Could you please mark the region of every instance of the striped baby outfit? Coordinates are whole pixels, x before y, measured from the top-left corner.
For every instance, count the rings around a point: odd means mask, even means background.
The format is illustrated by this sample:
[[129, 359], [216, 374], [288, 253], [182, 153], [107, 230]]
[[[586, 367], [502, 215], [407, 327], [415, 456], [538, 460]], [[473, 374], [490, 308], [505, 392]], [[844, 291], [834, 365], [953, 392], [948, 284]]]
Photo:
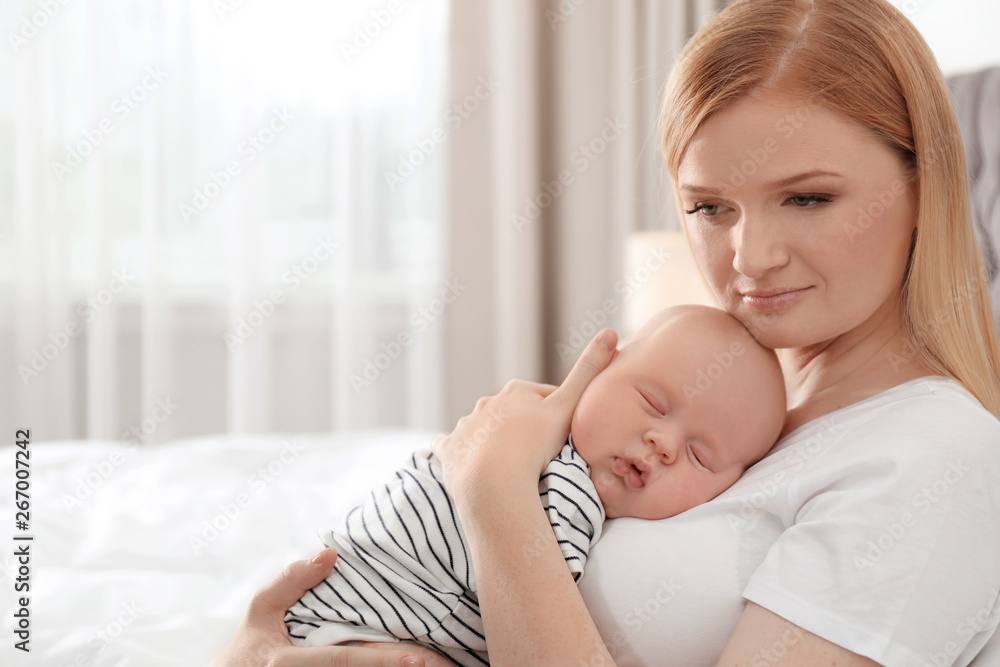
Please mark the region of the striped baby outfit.
[[[304, 646], [339, 644], [352, 641], [412, 641], [435, 649], [460, 665], [489, 665], [468, 545], [452, 502], [444, 489], [440, 463], [427, 449], [416, 452], [388, 483], [372, 491], [366, 503], [350, 511], [340, 530], [325, 532], [323, 542], [338, 549], [337, 567], [326, 580], [305, 594], [287, 614], [285, 620], [294, 644]], [[539, 481], [539, 494], [574, 580], [581, 576], [591, 546], [599, 539], [605, 514], [589, 474], [589, 467], [569, 441], [545, 470]]]

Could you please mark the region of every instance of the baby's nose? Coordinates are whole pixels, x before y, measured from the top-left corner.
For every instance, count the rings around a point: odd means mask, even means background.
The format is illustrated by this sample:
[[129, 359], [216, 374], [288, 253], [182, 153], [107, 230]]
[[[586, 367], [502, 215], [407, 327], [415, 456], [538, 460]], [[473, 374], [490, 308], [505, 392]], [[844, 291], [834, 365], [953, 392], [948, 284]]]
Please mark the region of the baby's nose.
[[682, 435], [679, 429], [670, 425], [662, 424], [656, 430], [651, 433], [649, 441], [655, 454], [663, 463], [670, 464], [676, 459], [680, 450], [683, 439]]

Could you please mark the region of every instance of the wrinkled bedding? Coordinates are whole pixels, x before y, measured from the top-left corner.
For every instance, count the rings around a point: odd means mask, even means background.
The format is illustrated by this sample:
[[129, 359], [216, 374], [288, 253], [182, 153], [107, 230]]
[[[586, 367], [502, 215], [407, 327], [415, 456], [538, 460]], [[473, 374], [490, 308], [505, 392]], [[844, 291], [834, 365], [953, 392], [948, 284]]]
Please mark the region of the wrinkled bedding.
[[[277, 575], [288, 562], [315, 554], [321, 547], [316, 530], [329, 526], [404, 460], [408, 452], [428, 444], [431, 434], [399, 431], [373, 431], [335, 436], [220, 437], [180, 440], [160, 445], [131, 446], [113, 442], [87, 441], [31, 444], [31, 528], [23, 533], [14, 528], [14, 446], [0, 447], [0, 505], [3, 509], [0, 552], [1, 665], [45, 666], [132, 665], [146, 667], [207, 664], [231, 636], [254, 591]], [[15, 576], [14, 533], [30, 535], [30, 654], [14, 649]]]

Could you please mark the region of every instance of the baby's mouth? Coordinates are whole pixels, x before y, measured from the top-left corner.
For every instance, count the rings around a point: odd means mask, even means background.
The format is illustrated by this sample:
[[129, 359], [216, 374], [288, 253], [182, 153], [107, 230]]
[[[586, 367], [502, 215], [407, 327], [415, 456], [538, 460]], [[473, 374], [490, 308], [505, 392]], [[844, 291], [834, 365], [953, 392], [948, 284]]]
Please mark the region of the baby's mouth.
[[642, 488], [645, 484], [645, 480], [648, 475], [649, 467], [643, 459], [615, 457], [612, 464], [612, 468], [613, 472], [621, 477], [630, 488], [635, 489]]

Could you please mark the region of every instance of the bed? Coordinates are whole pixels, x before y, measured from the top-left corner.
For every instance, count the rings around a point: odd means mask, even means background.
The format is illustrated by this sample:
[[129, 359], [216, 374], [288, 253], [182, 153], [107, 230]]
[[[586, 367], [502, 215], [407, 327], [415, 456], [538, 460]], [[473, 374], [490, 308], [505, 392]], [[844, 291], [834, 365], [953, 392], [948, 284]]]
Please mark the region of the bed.
[[[60, 667], [169, 667], [207, 664], [231, 637], [253, 593], [291, 561], [312, 555], [322, 546], [315, 532], [358, 502], [374, 484], [396, 469], [411, 450], [428, 445], [431, 433], [386, 430], [333, 436], [196, 438], [134, 448], [115, 442], [72, 442], [38, 443], [31, 445], [31, 513], [28, 531], [13, 530], [13, 464], [16, 447], [0, 447], [4, 481], [0, 494], [5, 511], [0, 576], [3, 645], [0, 649], [0, 664], [5, 666]], [[18, 573], [13, 534], [30, 535], [30, 656], [13, 648], [16, 601], [9, 595]], [[1000, 640], [995, 639], [973, 667], [1000, 667]]]
[[[315, 532], [367, 493], [372, 485], [397, 467], [411, 450], [428, 445], [430, 433], [386, 430], [331, 436], [197, 438], [131, 448], [119, 442], [45, 442], [30, 445], [31, 499], [29, 530], [21, 532], [14, 527], [14, 446], [0, 447], [0, 507], [5, 507], [0, 579], [3, 645], [0, 649], [0, 664], [54, 667], [205, 665], [231, 637], [254, 591], [278, 574], [287, 563], [316, 553], [322, 546]], [[19, 572], [13, 549], [30, 544], [30, 655], [13, 648], [17, 603], [11, 594]], [[13, 540], [14, 534], [33, 536], [32, 542]]]

